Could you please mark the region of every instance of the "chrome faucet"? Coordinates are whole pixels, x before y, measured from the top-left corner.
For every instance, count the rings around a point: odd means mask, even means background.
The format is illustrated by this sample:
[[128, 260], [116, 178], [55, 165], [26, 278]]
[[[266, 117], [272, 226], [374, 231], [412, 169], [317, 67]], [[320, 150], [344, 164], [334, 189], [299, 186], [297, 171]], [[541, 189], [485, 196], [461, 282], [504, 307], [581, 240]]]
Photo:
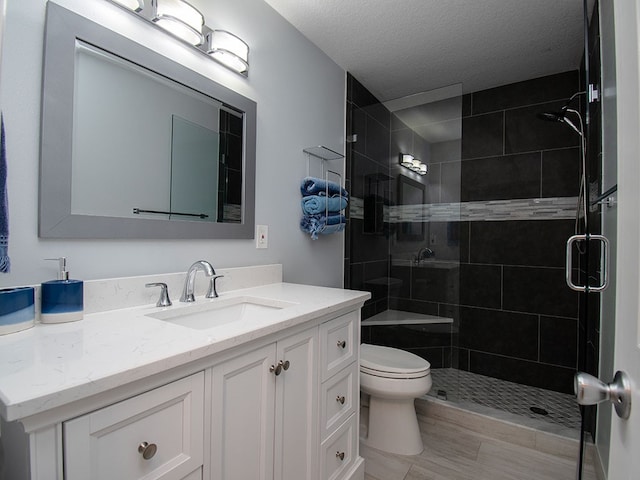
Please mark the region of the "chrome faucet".
[[422, 247], [418, 252], [416, 257], [415, 257], [414, 261], [416, 264], [420, 263], [423, 259], [427, 258], [431, 258], [435, 256], [435, 252], [431, 249], [428, 247]]
[[195, 288], [195, 275], [198, 270], [202, 270], [208, 278], [215, 275], [215, 271], [209, 262], [203, 260], [199, 260], [191, 265], [187, 273], [182, 294], [180, 298], [180, 302], [194, 302], [195, 300], [194, 292]]

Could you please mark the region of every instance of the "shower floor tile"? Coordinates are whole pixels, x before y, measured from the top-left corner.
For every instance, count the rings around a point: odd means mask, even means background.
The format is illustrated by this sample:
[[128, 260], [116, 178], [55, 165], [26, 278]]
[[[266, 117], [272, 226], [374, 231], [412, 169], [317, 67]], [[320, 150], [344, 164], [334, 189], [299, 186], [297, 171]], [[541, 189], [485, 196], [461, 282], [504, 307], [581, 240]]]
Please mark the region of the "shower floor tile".
[[[443, 400], [470, 405], [478, 405], [551, 425], [579, 432], [581, 421], [580, 411], [574, 396], [570, 395], [515, 383], [451, 368], [431, 369], [433, 385], [428, 395]], [[542, 409], [538, 414], [532, 410]]]

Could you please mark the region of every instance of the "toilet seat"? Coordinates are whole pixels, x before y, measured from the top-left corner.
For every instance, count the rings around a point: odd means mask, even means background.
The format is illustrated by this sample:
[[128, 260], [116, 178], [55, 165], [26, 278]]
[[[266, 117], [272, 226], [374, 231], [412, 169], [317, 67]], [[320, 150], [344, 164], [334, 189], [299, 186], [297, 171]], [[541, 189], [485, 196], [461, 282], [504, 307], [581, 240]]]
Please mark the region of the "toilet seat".
[[365, 344], [361, 344], [360, 349], [360, 372], [375, 376], [387, 378], [420, 378], [430, 374], [430, 365], [428, 361], [412, 353], [393, 348], [375, 345]]

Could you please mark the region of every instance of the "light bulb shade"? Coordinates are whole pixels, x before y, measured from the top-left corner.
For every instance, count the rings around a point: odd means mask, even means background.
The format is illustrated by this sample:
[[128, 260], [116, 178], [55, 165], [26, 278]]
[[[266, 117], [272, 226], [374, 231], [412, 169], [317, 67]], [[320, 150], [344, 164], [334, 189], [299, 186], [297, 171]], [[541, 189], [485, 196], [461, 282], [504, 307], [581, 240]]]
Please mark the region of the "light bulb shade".
[[152, 21], [175, 36], [193, 45], [201, 45], [204, 41], [202, 33], [204, 22], [204, 17], [198, 10], [183, 0], [153, 0], [152, 4], [154, 8]]
[[144, 0], [110, 0], [113, 2], [135, 12], [139, 12], [143, 9], [144, 5]]
[[236, 72], [246, 74], [249, 68], [248, 58], [249, 52], [249, 46], [241, 39], [228, 31], [222, 30], [213, 30], [207, 36], [207, 53], [213, 58]]
[[412, 164], [411, 169], [417, 172], [420, 171], [422, 163], [419, 159], [415, 159], [414, 157], [414, 161], [413, 159]]
[[419, 172], [422, 176], [423, 175], [427, 174], [428, 170], [428, 166], [425, 164], [421, 164]]
[[414, 159], [413, 155], [400, 153], [400, 163], [401, 165], [409, 168], [413, 165], [413, 161]]

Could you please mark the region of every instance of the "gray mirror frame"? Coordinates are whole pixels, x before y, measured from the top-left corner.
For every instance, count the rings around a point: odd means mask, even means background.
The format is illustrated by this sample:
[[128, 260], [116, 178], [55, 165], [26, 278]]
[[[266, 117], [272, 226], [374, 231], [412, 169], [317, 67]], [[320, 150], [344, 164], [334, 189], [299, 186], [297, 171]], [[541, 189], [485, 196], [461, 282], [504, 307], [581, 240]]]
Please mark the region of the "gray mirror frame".
[[[45, 49], [43, 73], [39, 216], [39, 236], [43, 238], [148, 238], [167, 239], [171, 238], [192, 239], [210, 238], [225, 239], [254, 239], [255, 221], [256, 103], [249, 99], [137, 43], [58, 5], [48, 2], [45, 36]], [[71, 189], [74, 69], [75, 43], [77, 38], [133, 62], [220, 101], [226, 106], [244, 114], [242, 217], [242, 223], [220, 223], [177, 220], [120, 218], [71, 214]], [[141, 28], [148, 27], [141, 22]]]

